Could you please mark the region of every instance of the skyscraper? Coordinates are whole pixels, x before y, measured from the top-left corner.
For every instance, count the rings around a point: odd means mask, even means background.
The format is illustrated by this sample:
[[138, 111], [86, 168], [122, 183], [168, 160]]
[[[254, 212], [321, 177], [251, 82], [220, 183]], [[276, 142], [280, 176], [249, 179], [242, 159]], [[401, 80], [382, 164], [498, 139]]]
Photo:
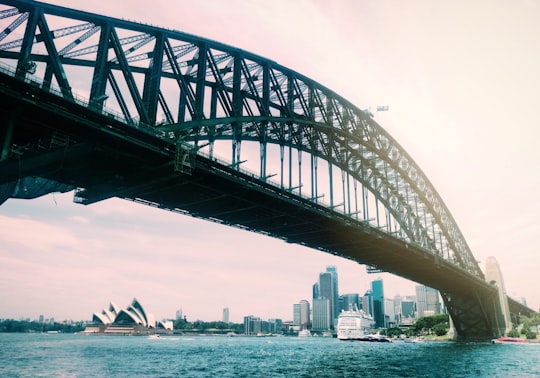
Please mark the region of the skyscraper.
[[338, 277], [337, 268], [334, 266], [327, 266], [326, 271], [326, 272], [331, 274], [332, 276], [333, 287], [332, 297], [331, 299], [332, 303], [333, 319], [337, 319], [341, 310], [341, 309], [338, 305], [339, 292], [338, 287]]
[[331, 329], [331, 314], [330, 301], [328, 298], [320, 297], [313, 300], [313, 320], [312, 329], [315, 331], [327, 331]]
[[223, 311], [222, 317], [222, 321], [226, 323], [229, 323], [229, 308], [224, 308]]
[[373, 309], [373, 317], [375, 321], [375, 327], [378, 328], [384, 327], [385, 323], [384, 295], [383, 286], [383, 282], [381, 278], [376, 280], [372, 281]]
[[373, 316], [373, 295], [372, 290], [367, 290], [361, 300], [362, 300], [362, 307], [363, 311]]
[[414, 323], [416, 316], [416, 296], [406, 296], [401, 299], [401, 316], [400, 325], [411, 325]]
[[310, 325], [310, 303], [306, 300], [302, 300], [297, 304], [293, 304], [293, 324], [301, 329], [309, 329]]
[[343, 308], [340, 309], [343, 310], [349, 310], [350, 306], [352, 305], [356, 305], [358, 309], [362, 309], [362, 304], [360, 301], [359, 294], [355, 293], [350, 293], [348, 294], [344, 294], [341, 296], [343, 299]]
[[331, 324], [333, 324], [334, 314], [334, 309], [336, 304], [334, 301], [334, 281], [332, 273], [327, 272], [319, 273], [319, 298], [325, 298], [329, 300], [330, 308]]
[[441, 313], [441, 304], [439, 298], [439, 294], [437, 290], [423, 285], [417, 285], [415, 289], [416, 293], [417, 309], [417, 317], [429, 316]]

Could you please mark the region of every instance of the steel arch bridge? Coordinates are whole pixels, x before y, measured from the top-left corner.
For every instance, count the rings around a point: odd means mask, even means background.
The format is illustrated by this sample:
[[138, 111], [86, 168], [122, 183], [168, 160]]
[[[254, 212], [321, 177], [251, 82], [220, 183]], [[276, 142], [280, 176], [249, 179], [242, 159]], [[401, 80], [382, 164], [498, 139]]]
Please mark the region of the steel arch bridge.
[[[453, 217], [432, 184], [406, 151], [368, 114], [324, 86], [273, 61], [221, 43], [181, 32], [30, 1], [0, 0], [0, 74], [3, 148], [0, 160], [0, 204], [10, 197], [31, 198], [50, 192], [76, 190], [76, 201], [85, 204], [116, 196], [257, 232], [349, 258], [439, 289], [450, 312], [459, 336], [475, 338], [495, 337], [505, 331], [495, 288], [484, 281], [484, 276]], [[225, 160], [217, 156], [224, 151], [231, 157]], [[256, 161], [250, 172], [243, 167]]]

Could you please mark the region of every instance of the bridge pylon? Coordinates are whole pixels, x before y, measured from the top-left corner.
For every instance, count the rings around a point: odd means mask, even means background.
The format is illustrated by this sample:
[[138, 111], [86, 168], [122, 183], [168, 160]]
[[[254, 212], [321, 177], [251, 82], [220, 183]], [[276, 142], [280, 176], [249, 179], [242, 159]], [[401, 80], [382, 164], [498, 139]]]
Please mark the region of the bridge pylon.
[[503, 316], [504, 332], [505, 336], [512, 328], [512, 324], [508, 300], [504, 283], [503, 276], [498, 263], [494, 256], [489, 256], [486, 262], [486, 280], [492, 284], [496, 285], [499, 299], [499, 305], [502, 318]]

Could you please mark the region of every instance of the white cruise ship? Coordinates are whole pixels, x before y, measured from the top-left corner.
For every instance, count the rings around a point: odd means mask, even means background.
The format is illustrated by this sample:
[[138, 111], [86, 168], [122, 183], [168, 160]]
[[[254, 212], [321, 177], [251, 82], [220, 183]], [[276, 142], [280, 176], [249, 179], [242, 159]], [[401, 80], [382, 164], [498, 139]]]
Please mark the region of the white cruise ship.
[[341, 340], [363, 340], [366, 336], [366, 331], [372, 329], [375, 324], [374, 319], [368, 314], [363, 311], [358, 309], [356, 305], [350, 305], [348, 312], [343, 309], [338, 318], [337, 333], [337, 338]]

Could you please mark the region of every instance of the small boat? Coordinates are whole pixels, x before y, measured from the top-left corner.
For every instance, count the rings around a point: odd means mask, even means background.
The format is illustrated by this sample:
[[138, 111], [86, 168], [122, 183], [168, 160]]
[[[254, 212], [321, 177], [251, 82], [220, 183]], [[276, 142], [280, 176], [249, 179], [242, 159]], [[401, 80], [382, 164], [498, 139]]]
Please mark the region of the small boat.
[[525, 344], [529, 343], [525, 340], [517, 337], [499, 337], [501, 338], [493, 339], [492, 338], [491, 343], [494, 344]]
[[419, 337], [412, 337], [404, 339], [405, 344], [406, 343], [417, 343], [422, 342], [425, 340]]
[[299, 331], [298, 336], [299, 337], [301, 338], [312, 337], [312, 335], [310, 331], [306, 329], [302, 329], [304, 330]]
[[392, 342], [392, 339], [389, 338], [385, 336], [383, 336], [379, 334], [370, 334], [358, 339], [356, 339], [360, 341], [377, 342]]

